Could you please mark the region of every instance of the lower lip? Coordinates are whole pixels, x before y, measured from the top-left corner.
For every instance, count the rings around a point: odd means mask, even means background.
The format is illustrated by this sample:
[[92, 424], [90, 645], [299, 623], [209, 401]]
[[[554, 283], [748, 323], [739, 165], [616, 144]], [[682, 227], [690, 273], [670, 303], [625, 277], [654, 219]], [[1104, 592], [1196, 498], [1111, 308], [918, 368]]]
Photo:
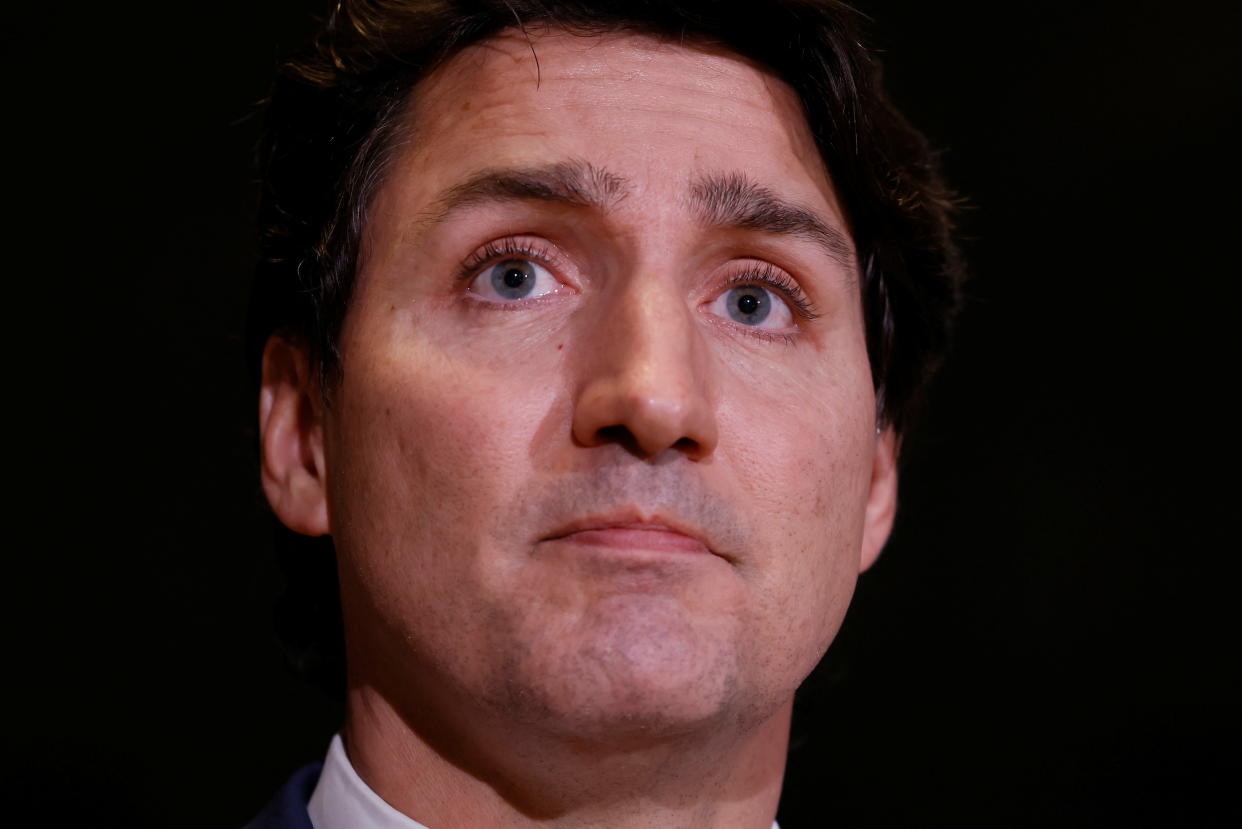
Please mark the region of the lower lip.
[[643, 550], [685, 553], [708, 553], [707, 548], [698, 540], [680, 533], [662, 530], [650, 530], [626, 528], [609, 528], [575, 532], [558, 539], [580, 544], [615, 549]]

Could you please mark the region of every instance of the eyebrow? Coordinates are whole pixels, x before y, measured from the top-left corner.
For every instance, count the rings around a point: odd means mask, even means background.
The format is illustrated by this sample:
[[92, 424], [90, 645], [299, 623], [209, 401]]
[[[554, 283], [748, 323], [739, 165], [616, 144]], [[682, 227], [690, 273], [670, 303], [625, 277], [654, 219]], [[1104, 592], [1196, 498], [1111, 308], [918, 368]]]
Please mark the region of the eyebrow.
[[[487, 168], [448, 189], [437, 201], [428, 218], [429, 225], [439, 224], [455, 213], [476, 205], [507, 201], [534, 201], [607, 212], [628, 195], [628, 184], [624, 178], [584, 161], [570, 160], [542, 166]], [[799, 237], [817, 244], [853, 278], [857, 273], [853, 246], [845, 233], [822, 219], [811, 209], [783, 199], [740, 173], [712, 173], [692, 180], [689, 190], [690, 203], [698, 214], [699, 221], [710, 228], [744, 230], [774, 235]]]
[[711, 227], [754, 231], [762, 233], [797, 237], [816, 243], [852, 277], [857, 273], [853, 246], [847, 234], [823, 220], [811, 209], [782, 199], [766, 188], [739, 173], [705, 175], [692, 182], [690, 189], [691, 202], [703, 223]]
[[488, 168], [447, 190], [438, 200], [429, 221], [436, 225], [458, 211], [483, 203], [529, 200], [580, 208], [592, 208], [602, 212], [609, 210], [627, 194], [626, 184], [623, 178], [605, 171], [587, 162], [572, 160], [543, 166], [520, 168]]

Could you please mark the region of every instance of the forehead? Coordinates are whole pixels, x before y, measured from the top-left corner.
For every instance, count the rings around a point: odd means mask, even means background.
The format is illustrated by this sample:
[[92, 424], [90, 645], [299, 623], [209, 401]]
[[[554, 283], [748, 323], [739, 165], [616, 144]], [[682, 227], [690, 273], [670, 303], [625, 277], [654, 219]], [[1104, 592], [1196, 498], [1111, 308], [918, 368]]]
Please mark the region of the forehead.
[[512, 30], [461, 50], [416, 86], [411, 98], [411, 132], [397, 169], [404, 204], [428, 200], [483, 168], [528, 167], [564, 161], [585, 162], [620, 178], [631, 191], [671, 196], [701, 175], [742, 172], [755, 183], [826, 214], [844, 227], [842, 212], [797, 97], [789, 86], [756, 64], [731, 52], [706, 46], [677, 44], [643, 35], [617, 34], [581, 36], [554, 29], [530, 36]]

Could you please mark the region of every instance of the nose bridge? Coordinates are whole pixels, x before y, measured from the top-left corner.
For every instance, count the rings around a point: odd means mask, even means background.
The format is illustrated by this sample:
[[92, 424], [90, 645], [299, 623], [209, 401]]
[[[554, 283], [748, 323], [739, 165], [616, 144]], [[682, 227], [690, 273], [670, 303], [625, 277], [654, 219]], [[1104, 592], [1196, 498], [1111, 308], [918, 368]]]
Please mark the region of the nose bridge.
[[689, 393], [700, 377], [694, 366], [699, 350], [685, 298], [670, 284], [672, 280], [660, 278], [649, 271], [627, 281], [614, 304], [615, 311], [605, 333], [605, 345], [611, 340], [612, 346], [603, 352], [619, 375], [619, 381], [628, 384], [632, 392], [640, 392], [655, 397], [673, 397]]
[[710, 373], [693, 308], [688, 307], [681, 280], [649, 264], [617, 276], [597, 310], [589, 335], [592, 358], [585, 368], [574, 417], [575, 438], [589, 446], [612, 440], [631, 440], [643, 454], [652, 455], [673, 447], [696, 459], [709, 455], [716, 444], [716, 427]]

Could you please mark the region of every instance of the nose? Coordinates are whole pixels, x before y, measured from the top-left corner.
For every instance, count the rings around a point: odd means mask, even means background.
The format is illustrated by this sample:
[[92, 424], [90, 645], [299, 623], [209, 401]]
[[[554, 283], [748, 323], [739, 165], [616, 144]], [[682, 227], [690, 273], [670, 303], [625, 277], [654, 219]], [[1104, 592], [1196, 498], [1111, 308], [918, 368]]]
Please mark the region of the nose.
[[580, 445], [589, 446], [618, 443], [640, 457], [654, 457], [669, 449], [680, 452], [692, 460], [701, 460], [713, 454], [718, 438], [709, 359], [694, 311], [674, 290], [643, 290], [636, 287], [612, 301], [592, 324], [580, 351], [584, 358], [573, 413], [573, 436]]

